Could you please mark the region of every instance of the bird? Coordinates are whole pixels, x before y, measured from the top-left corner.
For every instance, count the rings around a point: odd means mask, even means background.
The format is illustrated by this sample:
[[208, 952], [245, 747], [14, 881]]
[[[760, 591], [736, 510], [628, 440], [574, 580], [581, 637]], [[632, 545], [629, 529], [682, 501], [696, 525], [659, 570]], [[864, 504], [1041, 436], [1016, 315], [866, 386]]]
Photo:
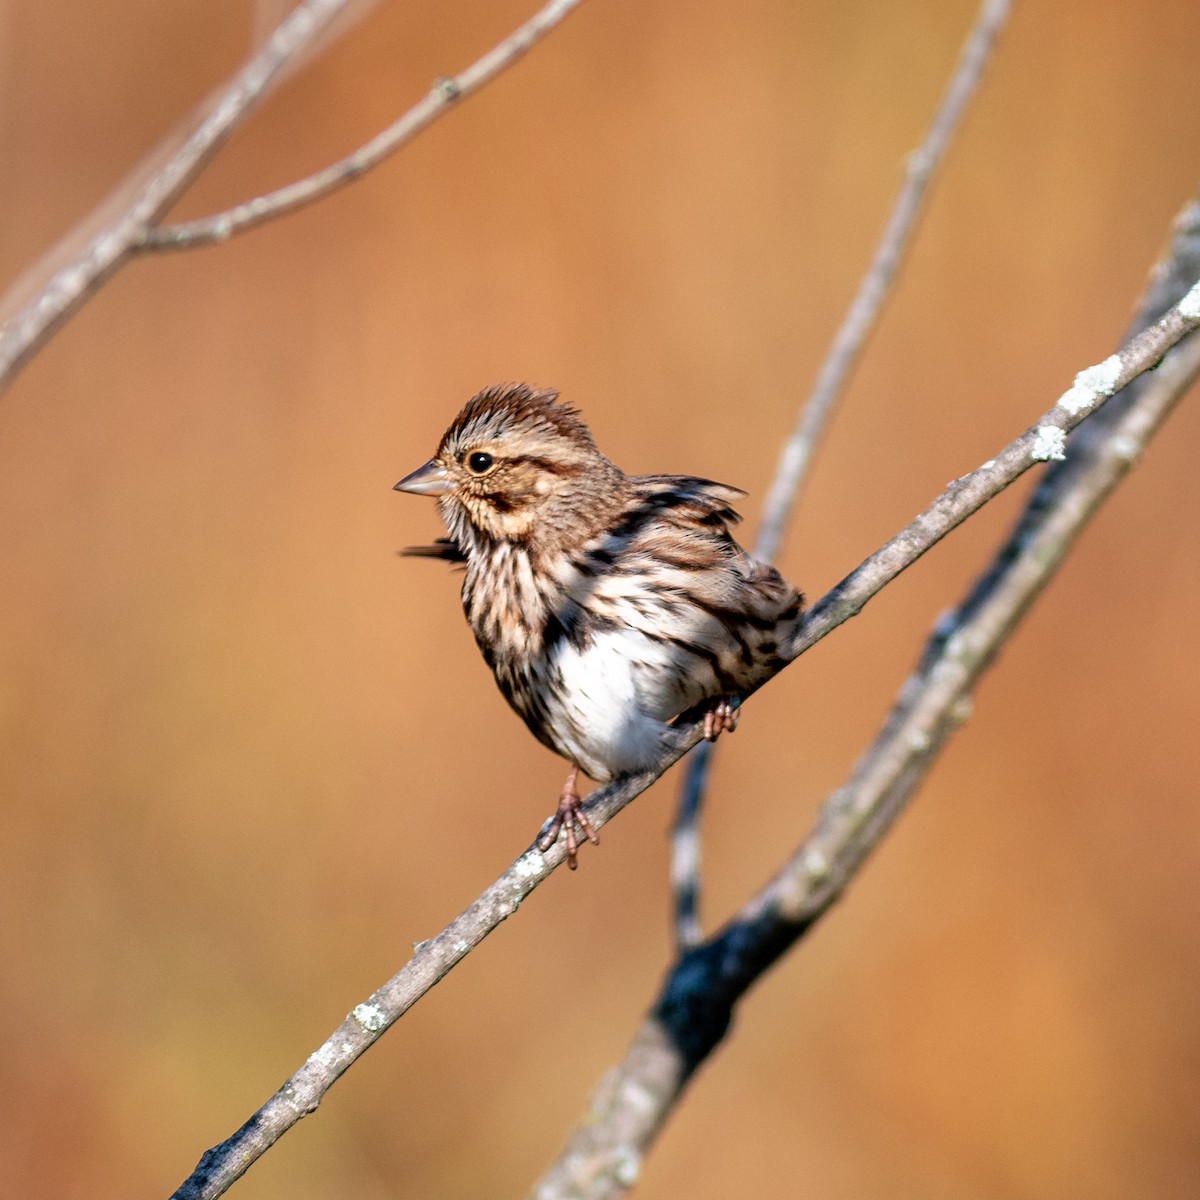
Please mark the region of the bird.
[[580, 770], [598, 783], [647, 769], [659, 760], [680, 720], [701, 720], [709, 741], [737, 726], [740, 700], [778, 669], [803, 620], [803, 596], [772, 566], [749, 555], [730, 534], [744, 491], [709, 479], [669, 474], [627, 475], [600, 451], [578, 410], [561, 401], [556, 390], [509, 382], [485, 388], [470, 399], [451, 423], [432, 458], [394, 485], [396, 491], [435, 497], [448, 536], [400, 552], [463, 566], [461, 602], [475, 640], [503, 695], [538, 740], [572, 764], [557, 805], [536, 844], [546, 852], [565, 829], [567, 863], [574, 870], [582, 838], [599, 843], [577, 788]]

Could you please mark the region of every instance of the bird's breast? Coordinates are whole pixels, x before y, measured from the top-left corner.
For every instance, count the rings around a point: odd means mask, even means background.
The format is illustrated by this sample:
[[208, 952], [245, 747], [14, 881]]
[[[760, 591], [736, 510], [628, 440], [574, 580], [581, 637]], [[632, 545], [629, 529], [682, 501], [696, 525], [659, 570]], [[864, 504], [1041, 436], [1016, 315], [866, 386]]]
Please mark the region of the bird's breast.
[[550, 735], [558, 752], [580, 764], [590, 777], [602, 781], [617, 775], [643, 769], [655, 761], [662, 750], [667, 720], [675, 715], [673, 696], [677, 691], [679, 665], [664, 645], [630, 627], [597, 631], [583, 645], [564, 639], [551, 650], [543, 667], [547, 689], [553, 699], [546, 707]]

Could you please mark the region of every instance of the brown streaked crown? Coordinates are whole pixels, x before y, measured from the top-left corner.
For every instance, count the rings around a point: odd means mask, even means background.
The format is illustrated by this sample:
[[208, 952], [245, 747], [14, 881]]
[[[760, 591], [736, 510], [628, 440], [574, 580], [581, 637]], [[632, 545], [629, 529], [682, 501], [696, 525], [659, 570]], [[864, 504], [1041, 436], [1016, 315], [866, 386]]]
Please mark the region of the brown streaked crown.
[[504, 383], [491, 386], [477, 393], [462, 409], [442, 439], [439, 456], [453, 443], [500, 437], [518, 427], [532, 433], [540, 427], [595, 451], [595, 445], [590, 431], [576, 409], [558, 400], [559, 392], [554, 389], [536, 389], [525, 383]]

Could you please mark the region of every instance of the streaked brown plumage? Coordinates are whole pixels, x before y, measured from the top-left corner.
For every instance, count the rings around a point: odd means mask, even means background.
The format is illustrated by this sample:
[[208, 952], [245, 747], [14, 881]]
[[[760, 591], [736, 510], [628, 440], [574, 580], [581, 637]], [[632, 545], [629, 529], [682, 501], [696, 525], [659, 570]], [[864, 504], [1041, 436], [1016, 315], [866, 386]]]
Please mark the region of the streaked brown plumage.
[[751, 558], [730, 535], [740, 490], [710, 480], [670, 475], [627, 476], [598, 450], [577, 411], [557, 401], [557, 392], [513, 384], [487, 388], [469, 401], [445, 434], [434, 458], [396, 485], [397, 490], [435, 495], [450, 537], [407, 552], [465, 564], [462, 601], [471, 630], [504, 695], [539, 740], [573, 764], [555, 816], [539, 844], [546, 850], [565, 825], [569, 863], [574, 868], [579, 833], [596, 840], [575, 786], [579, 767], [599, 782], [644, 769], [659, 759], [676, 716], [704, 710], [706, 737], [735, 728], [736, 712], [728, 702], [760, 684], [778, 665], [780, 647], [801, 622], [802, 596], [772, 567]]

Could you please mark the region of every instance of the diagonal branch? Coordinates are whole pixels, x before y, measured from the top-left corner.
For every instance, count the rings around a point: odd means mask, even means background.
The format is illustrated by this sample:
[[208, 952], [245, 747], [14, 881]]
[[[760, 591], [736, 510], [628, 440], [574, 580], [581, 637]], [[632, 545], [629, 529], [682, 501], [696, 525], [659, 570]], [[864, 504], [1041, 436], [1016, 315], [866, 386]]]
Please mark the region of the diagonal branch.
[[[783, 449], [763, 509], [762, 523], [752, 554], [761, 561], [772, 561], [778, 553], [783, 531], [834, 408], [875, 327], [893, 287], [904, 254], [924, 206], [926, 194], [976, 90], [1011, 7], [1011, 0], [983, 0], [937, 111], [921, 145], [908, 157], [904, 183], [893, 205], [871, 263], [825, 357], [812, 390]], [[703, 742], [688, 759], [671, 843], [671, 875], [675, 901], [675, 929], [679, 947], [697, 945], [703, 938], [699, 920], [700, 864], [699, 821], [715, 743]]]
[[[207, 1200], [220, 1195], [281, 1136], [316, 1108], [337, 1079], [394, 1023], [520, 905], [565, 859], [562, 837], [544, 854], [531, 845], [473, 904], [436, 936], [417, 945], [411, 959], [396, 975], [350, 1013], [347, 1018], [243, 1127], [203, 1156], [197, 1168], [175, 1194], [176, 1200]], [[1185, 299], [1106, 362], [1080, 373], [1073, 387], [1034, 425], [977, 470], [952, 483], [923, 513], [855, 570], [814, 606], [794, 644], [785, 649], [791, 661], [856, 613], [888, 583], [950, 531], [1035, 464], [1062, 454], [1061, 440], [1120, 387], [1158, 363], [1169, 348], [1200, 324], [1200, 286], [1198, 282]], [[700, 739], [700, 726], [678, 729], [675, 744], [652, 770], [618, 779], [593, 793], [588, 802], [588, 817], [597, 828], [611, 819]]]
[[[643, 1158], [695, 1070], [724, 1037], [739, 999], [834, 903], [903, 808], [947, 738], [969, 713], [971, 689], [1060, 565], [1078, 535], [1135, 462], [1148, 441], [1200, 372], [1200, 339], [1192, 338], [1169, 356], [1154, 376], [1137, 380], [1074, 440], [1071, 458], [1054, 462], [993, 563], [957, 609], [935, 627], [916, 670], [903, 687], [877, 738], [858, 763], [850, 780], [824, 803], [815, 830], [760, 891], [715, 937], [680, 954], [623, 1060], [595, 1088], [587, 1116], [533, 1192], [537, 1200], [612, 1200], [633, 1186]], [[1171, 262], [1158, 272], [1140, 322], [1167, 303], [1162, 291], [1178, 292], [1200, 269], [1200, 204], [1192, 204], [1178, 221]], [[1186, 307], [1200, 309], [1200, 285], [1194, 286]]]
[[360, 177], [412, 139], [457, 102], [472, 94], [514, 63], [576, 8], [583, 0], [552, 0], [499, 44], [458, 75], [437, 80], [430, 93], [397, 120], [356, 151], [308, 177], [214, 215], [184, 223], [147, 227], [138, 241], [137, 249], [158, 251], [190, 248], [221, 241], [320, 199]]

